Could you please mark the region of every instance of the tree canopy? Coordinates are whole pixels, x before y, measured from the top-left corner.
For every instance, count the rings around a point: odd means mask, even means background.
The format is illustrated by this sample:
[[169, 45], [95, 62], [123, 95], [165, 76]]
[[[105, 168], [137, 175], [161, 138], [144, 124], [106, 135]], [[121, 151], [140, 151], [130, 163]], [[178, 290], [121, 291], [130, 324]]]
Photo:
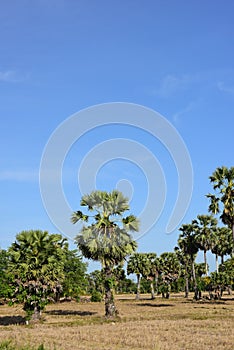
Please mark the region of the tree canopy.
[[89, 194], [82, 197], [80, 205], [86, 208], [85, 213], [79, 210], [73, 213], [71, 220], [74, 224], [81, 220], [84, 224], [80, 232], [76, 237], [75, 240], [79, 249], [86, 258], [95, 260], [101, 262], [103, 268], [105, 273], [105, 313], [108, 318], [116, 315], [117, 311], [115, 307], [113, 293], [112, 289], [113, 285], [113, 268], [123, 261], [127, 256], [132, 254], [137, 249], [137, 244], [129, 232], [139, 231], [139, 223], [137, 219], [134, 215], [123, 215], [130, 209], [128, 200], [120, 191], [114, 190], [112, 192], [100, 191], [94, 191]]
[[64, 278], [64, 270], [65, 252], [67, 249], [66, 239], [63, 239], [61, 235], [57, 234], [50, 234], [46, 231], [34, 230], [23, 231], [16, 236], [16, 240], [10, 247], [8, 251], [9, 259], [8, 271], [12, 277], [12, 286], [14, 287], [12, 296], [15, 301], [24, 304], [24, 309], [27, 313], [29, 318], [32, 316], [35, 320], [40, 318], [41, 312], [48, 302], [50, 297], [54, 295], [61, 289], [61, 285]]

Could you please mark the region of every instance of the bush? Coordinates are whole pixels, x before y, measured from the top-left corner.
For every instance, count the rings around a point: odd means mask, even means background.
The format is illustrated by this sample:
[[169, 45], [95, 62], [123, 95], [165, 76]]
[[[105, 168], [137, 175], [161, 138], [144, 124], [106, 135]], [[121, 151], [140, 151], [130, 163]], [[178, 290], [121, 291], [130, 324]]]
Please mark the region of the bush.
[[102, 294], [99, 292], [95, 290], [93, 290], [91, 294], [91, 301], [94, 302], [101, 302], [102, 300]]

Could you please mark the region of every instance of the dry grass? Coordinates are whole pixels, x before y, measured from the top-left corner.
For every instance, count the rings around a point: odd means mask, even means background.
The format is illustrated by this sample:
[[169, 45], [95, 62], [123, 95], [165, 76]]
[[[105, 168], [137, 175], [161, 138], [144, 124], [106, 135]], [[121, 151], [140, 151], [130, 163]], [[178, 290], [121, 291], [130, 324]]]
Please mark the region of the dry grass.
[[115, 321], [108, 321], [103, 317], [104, 309], [103, 303], [69, 303], [49, 305], [44, 313], [45, 319], [43, 323], [28, 326], [20, 323], [24, 321], [24, 314], [20, 307], [14, 307], [0, 306], [0, 341], [11, 339], [13, 343], [19, 346], [26, 345], [37, 346], [43, 343], [46, 349], [55, 350], [141, 350], [164, 350], [171, 349], [178, 350], [185, 349], [190, 350], [202, 349], [230, 350], [234, 348], [234, 336], [233, 332], [234, 320], [234, 300], [224, 294], [224, 300], [216, 302], [196, 302], [184, 299], [182, 295], [178, 296], [174, 295], [170, 300], [163, 300], [160, 296], [153, 301], [146, 298], [136, 302], [133, 295], [125, 299], [118, 298], [116, 303], [121, 316]]

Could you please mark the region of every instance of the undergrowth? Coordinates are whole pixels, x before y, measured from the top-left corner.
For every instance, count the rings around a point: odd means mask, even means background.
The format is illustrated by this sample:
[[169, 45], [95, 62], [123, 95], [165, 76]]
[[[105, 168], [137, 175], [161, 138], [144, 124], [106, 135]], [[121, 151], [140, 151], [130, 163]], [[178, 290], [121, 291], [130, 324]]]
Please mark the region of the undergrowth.
[[11, 341], [4, 341], [0, 343], [0, 350], [46, 350], [46, 349], [43, 344], [39, 345], [39, 347], [32, 347], [34, 348], [26, 346], [22, 347], [17, 347], [14, 345], [13, 345]]

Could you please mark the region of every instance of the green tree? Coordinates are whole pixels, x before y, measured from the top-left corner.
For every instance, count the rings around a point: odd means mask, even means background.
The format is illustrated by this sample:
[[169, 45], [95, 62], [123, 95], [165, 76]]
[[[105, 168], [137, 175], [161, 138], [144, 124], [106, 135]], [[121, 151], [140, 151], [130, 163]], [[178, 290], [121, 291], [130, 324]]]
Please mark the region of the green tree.
[[166, 297], [169, 298], [170, 294], [171, 287], [171, 283], [176, 281], [179, 278], [180, 274], [180, 264], [178, 259], [176, 253], [172, 252], [165, 252], [160, 255], [159, 260], [159, 270], [161, 278], [163, 282], [162, 294], [164, 298], [164, 294], [166, 291]]
[[178, 241], [178, 245], [185, 255], [189, 256], [190, 260], [191, 272], [193, 280], [194, 286], [194, 298], [197, 300], [199, 297], [197, 282], [196, 278], [195, 265], [195, 261], [198, 250], [198, 246], [196, 240], [196, 231], [195, 227], [193, 223], [189, 224], [184, 224], [178, 229], [182, 232], [179, 237]]
[[147, 277], [150, 273], [150, 265], [148, 257], [146, 253], [136, 253], [132, 255], [131, 255], [128, 261], [127, 266], [127, 274], [136, 274], [137, 280], [137, 288], [136, 299], [140, 299], [141, 279], [143, 277]]
[[12, 296], [16, 303], [23, 303], [23, 307], [27, 314], [28, 318], [37, 321], [40, 319], [42, 311], [51, 298], [51, 296], [55, 296], [57, 292], [61, 289], [61, 285], [64, 278], [64, 270], [65, 250], [67, 249], [67, 245], [61, 235], [57, 234], [50, 234], [46, 231], [34, 230], [24, 231], [16, 235], [16, 241], [12, 244], [8, 250], [9, 260], [8, 270], [12, 277], [13, 282], [14, 292]]
[[221, 262], [223, 265], [224, 261], [224, 256], [229, 255], [232, 253], [233, 247], [232, 232], [230, 228], [226, 227], [217, 227], [216, 232], [217, 237], [216, 242], [217, 243], [213, 246], [211, 250], [214, 255], [215, 253], [216, 269], [217, 274], [219, 272], [219, 268], [218, 257], [221, 257]]
[[146, 277], [150, 282], [151, 295], [151, 299], [155, 299], [155, 291], [154, 284], [155, 282], [156, 288], [156, 293], [158, 293], [158, 285], [159, 267], [160, 263], [159, 259], [156, 254], [157, 253], [145, 253], [146, 255], [147, 261], [147, 265], [145, 271], [148, 274], [143, 277]]
[[71, 219], [74, 224], [81, 221], [85, 224], [75, 240], [81, 252], [86, 258], [101, 262], [105, 275], [105, 313], [106, 317], [114, 317], [117, 313], [114, 301], [113, 286], [114, 281], [113, 272], [113, 268], [123, 261], [126, 257], [134, 252], [137, 246], [129, 232], [138, 231], [138, 219], [133, 215], [124, 216], [124, 213], [129, 210], [129, 206], [128, 199], [120, 192], [115, 190], [111, 192], [99, 191], [95, 191], [88, 195], [83, 196], [80, 203], [81, 206], [86, 207], [86, 212], [78, 211], [74, 212]]
[[229, 227], [232, 231], [233, 243], [234, 241], [234, 167], [228, 168], [224, 166], [222, 167], [218, 167], [209, 178], [215, 192], [215, 194], [209, 194], [206, 196], [210, 199], [209, 211], [214, 214], [220, 214], [220, 217], [223, 223]]
[[90, 272], [87, 277], [88, 281], [88, 291], [91, 295], [93, 292], [94, 291], [96, 291], [102, 294], [103, 295], [105, 290], [104, 288], [105, 280], [104, 271], [102, 270], [95, 270], [91, 272]]
[[5, 250], [0, 249], [0, 298], [2, 298], [2, 301], [5, 303], [12, 291], [12, 289], [10, 285], [10, 277], [7, 270], [8, 270], [8, 266], [9, 260], [7, 253], [7, 251]]
[[221, 298], [223, 290], [227, 288], [231, 291], [231, 290], [234, 286], [234, 257], [232, 257], [224, 262], [224, 263], [220, 265], [219, 272], [215, 272], [211, 273], [211, 287], [215, 290], [220, 292], [219, 298], [220, 297]]
[[189, 294], [189, 290], [190, 268], [189, 270], [190, 262], [190, 255], [186, 254], [183, 248], [185, 242], [183, 239], [181, 242], [180, 240], [180, 245], [182, 248], [178, 247], [174, 247], [176, 248], [174, 249], [178, 259], [181, 265], [181, 276], [184, 280], [184, 284], [185, 298], [188, 298]]
[[87, 264], [82, 261], [82, 257], [79, 255], [77, 250], [66, 250], [65, 254], [64, 269], [64, 279], [62, 283], [62, 295], [66, 297], [72, 297], [78, 300], [80, 295], [85, 292], [88, 282], [86, 276], [87, 268]]
[[200, 249], [204, 252], [205, 274], [207, 277], [208, 275], [207, 252], [215, 246], [217, 241], [216, 228], [217, 230], [217, 219], [216, 219], [211, 215], [199, 215], [198, 214], [197, 219], [193, 220], [193, 224], [195, 228], [196, 232], [196, 241], [198, 245], [199, 249]]

